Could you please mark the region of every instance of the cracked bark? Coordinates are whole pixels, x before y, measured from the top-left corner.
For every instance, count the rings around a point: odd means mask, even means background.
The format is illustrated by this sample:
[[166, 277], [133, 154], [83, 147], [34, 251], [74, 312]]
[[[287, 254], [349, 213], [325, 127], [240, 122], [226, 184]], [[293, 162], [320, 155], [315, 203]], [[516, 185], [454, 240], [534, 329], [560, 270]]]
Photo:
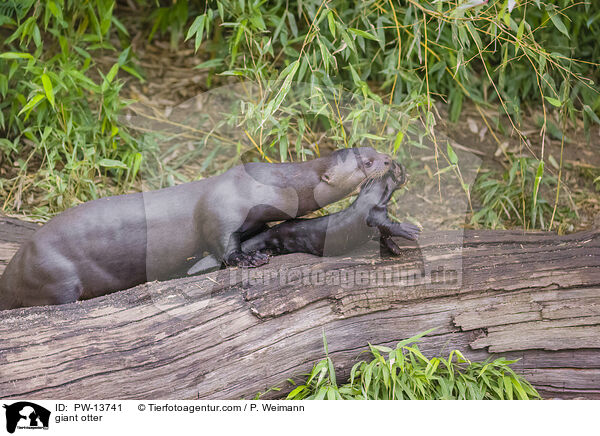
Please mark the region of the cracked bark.
[[[381, 259], [377, 255], [360, 253], [344, 258], [320, 258], [299, 254], [276, 257], [267, 265], [254, 270], [228, 269], [194, 277], [150, 283], [95, 299], [62, 306], [30, 308], [0, 312], [0, 398], [115, 399], [249, 398], [273, 386], [288, 388], [285, 379], [306, 373], [323, 354], [322, 330], [327, 336], [331, 356], [341, 377], [346, 376], [368, 343], [389, 345], [432, 327], [438, 328], [420, 343], [425, 355], [446, 354], [456, 347], [471, 359], [482, 360], [490, 356], [522, 359], [513, 367], [525, 376], [546, 396], [600, 398], [600, 230], [559, 237], [553, 234], [506, 231], [465, 232], [463, 244], [456, 243], [457, 232], [426, 233], [419, 247], [409, 245], [401, 258]], [[0, 233], [0, 270], [35, 226], [1, 220]], [[436, 264], [462, 264], [458, 279], [428, 284], [419, 272]]]

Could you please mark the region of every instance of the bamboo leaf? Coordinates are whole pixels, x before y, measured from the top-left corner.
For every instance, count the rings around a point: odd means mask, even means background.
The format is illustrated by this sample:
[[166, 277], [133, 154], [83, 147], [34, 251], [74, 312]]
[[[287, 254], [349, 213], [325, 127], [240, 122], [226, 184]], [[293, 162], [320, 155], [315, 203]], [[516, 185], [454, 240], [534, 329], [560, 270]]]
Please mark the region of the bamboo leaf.
[[98, 161], [98, 165], [105, 168], [119, 169], [123, 169], [127, 170], [128, 166], [124, 163], [122, 161], [111, 159], [107, 159], [105, 158]]
[[33, 59], [32, 55], [28, 53], [14, 52], [6, 52], [0, 54], [0, 58], [5, 59]]
[[41, 78], [46, 97], [52, 106], [54, 107], [55, 105], [54, 95], [52, 82], [46, 73], [44, 73]]
[[569, 32], [568, 31], [559, 14], [555, 13], [549, 16], [552, 22], [559, 31], [569, 38], [570, 38]]
[[448, 141], [447, 146], [447, 151], [449, 160], [452, 165], [457, 165], [458, 161], [458, 158], [452, 147]]
[[591, 107], [587, 105], [583, 105], [583, 109], [585, 113], [586, 114], [596, 123], [600, 125], [600, 119], [597, 115], [591, 108]]
[[378, 37], [367, 32], [359, 29], [353, 28], [348, 28], [349, 31], [354, 34], [370, 40], [378, 41]]
[[562, 104], [560, 100], [551, 97], [545, 96], [545, 99], [554, 106], [557, 107], [561, 107]]
[[327, 15], [328, 21], [329, 29], [333, 37], [335, 38], [336, 34], [335, 20], [334, 19], [333, 11], [329, 10]]
[[404, 135], [405, 134], [401, 131], [399, 131], [396, 136], [394, 143], [394, 145], [393, 152], [396, 153], [400, 147], [402, 143]]
[[22, 113], [31, 111], [37, 104], [45, 98], [45, 94], [36, 94], [21, 110], [18, 115], [21, 115]]
[[193, 68], [198, 69], [206, 69], [215, 68], [220, 66], [224, 63], [222, 58], [215, 58], [217, 59], [213, 59], [200, 63]]

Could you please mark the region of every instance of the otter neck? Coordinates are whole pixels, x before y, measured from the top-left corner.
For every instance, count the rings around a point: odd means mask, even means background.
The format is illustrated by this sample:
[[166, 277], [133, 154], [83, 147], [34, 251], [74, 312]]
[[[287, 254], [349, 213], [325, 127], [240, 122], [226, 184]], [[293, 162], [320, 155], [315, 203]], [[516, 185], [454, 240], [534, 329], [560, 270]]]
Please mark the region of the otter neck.
[[351, 206], [353, 208], [361, 208], [365, 207], [370, 208], [375, 205], [380, 203], [386, 191], [386, 186], [387, 184], [385, 179], [378, 179], [369, 181], [370, 184], [362, 188], [360, 194]]

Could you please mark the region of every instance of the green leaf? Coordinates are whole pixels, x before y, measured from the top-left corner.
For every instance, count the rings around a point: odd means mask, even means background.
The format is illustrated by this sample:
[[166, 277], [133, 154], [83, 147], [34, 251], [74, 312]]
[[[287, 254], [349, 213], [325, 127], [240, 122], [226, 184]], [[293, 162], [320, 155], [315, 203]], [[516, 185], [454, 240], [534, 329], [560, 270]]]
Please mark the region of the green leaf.
[[100, 90], [99, 86], [95, 84], [92, 80], [79, 71], [75, 70], [71, 70], [70, 73], [71, 76], [77, 78], [82, 84], [86, 84], [83, 87], [91, 91], [95, 92], [99, 92]]
[[128, 60], [131, 49], [131, 45], [126, 48], [126, 49], [122, 51], [117, 60], [117, 62], [119, 65], [120, 66], [124, 65], [127, 61]]
[[583, 109], [586, 114], [596, 123], [600, 125], [600, 119], [597, 115], [592, 109], [591, 107], [587, 105], [583, 105]]
[[316, 400], [323, 400], [327, 392], [327, 388], [322, 386], [314, 398]]
[[418, 334], [412, 337], [402, 340], [398, 343], [396, 347], [397, 349], [406, 345], [407, 344], [412, 343], [417, 341], [422, 337], [438, 329], [440, 327], [435, 327], [430, 329], [429, 329]]
[[334, 18], [333, 11], [330, 10], [327, 15], [329, 28], [331, 33], [335, 39], [336, 31], [335, 22]]
[[353, 28], [348, 28], [348, 30], [356, 35], [360, 36], [364, 38], [376, 41], [379, 41], [379, 39], [375, 36], [369, 33], [359, 29]]
[[111, 83], [118, 72], [119, 68], [119, 64], [117, 63], [113, 65], [110, 70], [106, 77], [108, 83]]
[[[526, 22], [525, 19], [522, 19], [517, 32], [516, 38], [517, 40], [515, 44], [515, 57], [518, 53], [519, 47], [520, 47], [522, 43], [522, 39], [525, 27]], [[508, 50], [506, 50], [507, 54]]]
[[261, 125], [277, 111], [290, 89], [292, 80], [296, 73], [300, 64], [298, 60], [296, 60], [286, 67], [280, 74], [277, 80], [277, 83], [283, 82], [274, 98], [269, 101], [262, 117]]
[[187, 40], [195, 34], [195, 51], [196, 53], [202, 41], [202, 36], [203, 38], [205, 24], [207, 19], [206, 14], [204, 14], [197, 17], [196, 18], [190, 27], [187, 34], [186, 39]]
[[345, 42], [348, 47], [353, 53], [357, 53], [355, 44], [352, 38], [342, 29], [340, 30], [342, 37], [343, 41]]
[[335, 369], [332, 361], [331, 358], [327, 358], [328, 362], [328, 369], [330, 381], [333, 386], [336, 386], [337, 384]]
[[52, 14], [53, 15], [60, 21], [62, 21], [62, 10], [59, 8], [57, 6], [53, 0], [49, 0], [47, 4], [47, 6]]
[[98, 163], [99, 166], [107, 168], [116, 168], [128, 170], [128, 166], [124, 163], [121, 161], [112, 159], [108, 159], [104, 158], [106, 159], [101, 159]]
[[205, 16], [204, 14], [196, 17], [192, 24], [188, 30], [185, 40], [186, 41], [196, 34], [201, 25], [203, 26], [204, 24]]
[[560, 100], [551, 97], [545, 96], [545, 99], [554, 106], [557, 107], [561, 107], [562, 104]]
[[112, 22], [118, 30], [124, 34], [124, 35], [129, 36], [129, 33], [123, 24], [113, 15], [111, 18]]
[[298, 36], [298, 29], [295, 17], [291, 12], [288, 12], [288, 20], [289, 26], [293, 36], [296, 37]]
[[395, 351], [391, 348], [386, 346], [376, 345], [371, 345], [372, 348], [376, 350], [380, 351], [384, 353], [389, 353]]
[[124, 65], [123, 64], [120, 68], [124, 70], [126, 72], [132, 75], [137, 78], [142, 82], [145, 82], [145, 79], [140, 75], [138, 71], [137, 72], [134, 68]]
[[1, 94], [4, 98], [5, 97], [8, 90], [8, 80], [5, 74], [0, 74], [0, 96]]
[[399, 131], [396, 136], [394, 143], [394, 147], [393, 152], [396, 153], [402, 143], [404, 135], [404, 132], [400, 131]]
[[0, 58], [5, 59], [33, 59], [32, 55], [28, 53], [16, 52], [7, 52], [0, 54]]
[[218, 67], [222, 65], [223, 63], [223, 59], [221, 58], [215, 58], [217, 59], [213, 59], [200, 63], [193, 68], [198, 69], [206, 69]]
[[41, 78], [46, 97], [50, 103], [53, 107], [55, 106], [55, 102], [54, 98], [53, 87], [52, 83], [50, 79], [46, 73], [44, 73]]
[[111, 68], [105, 78], [103, 82], [101, 87], [101, 91], [104, 92], [106, 91], [118, 72], [119, 68], [119, 64], [115, 63]]
[[522, 19], [518, 29], [517, 36], [516, 35], [517, 40], [521, 41], [522, 37], [523, 37], [526, 21], [525, 19]]
[[286, 134], [283, 134], [279, 139], [279, 148], [280, 162], [285, 162], [287, 159], [288, 150], [289, 146], [288, 138]]
[[352, 65], [353, 64], [348, 64], [349, 69], [350, 69], [354, 84], [358, 87], [362, 87], [361, 86], [364, 82], [360, 77]]
[[106, 35], [109, 29], [112, 22], [113, 11], [114, 5], [115, 7], [115, 2], [113, 1], [110, 5], [107, 10], [103, 11], [103, 15], [101, 19], [100, 28], [101, 35]]
[[38, 47], [42, 46], [41, 34], [38, 26], [34, 24], [33, 29], [33, 37], [36, 47]]
[[447, 151], [449, 160], [452, 165], [457, 165], [458, 162], [458, 158], [451, 145], [449, 144], [451, 143], [447, 143]]
[[289, 393], [286, 399], [289, 400], [290, 400], [297, 396], [301, 391], [305, 390], [306, 387], [303, 385], [301, 385], [297, 387]]
[[502, 379], [503, 381], [504, 389], [507, 395], [506, 395], [508, 400], [512, 400], [513, 398], [513, 386], [511, 377], [505, 375]]
[[32, 110], [39, 102], [45, 98], [45, 94], [36, 94], [21, 110], [18, 115], [20, 115], [24, 112], [26, 112]]
[[536, 214], [536, 208], [538, 197], [539, 187], [543, 176], [544, 168], [544, 161], [540, 159], [536, 173], [536, 176], [534, 182], [533, 195], [533, 199], [531, 211], [531, 218], [532, 228], [535, 228], [537, 212]]
[[518, 394], [520, 399], [524, 400], [528, 400], [528, 396], [521, 384], [516, 378], [511, 377], [512, 384], [516, 390]]
[[385, 140], [386, 138], [376, 135], [368, 133], [364, 133], [362, 136], [365, 138], [377, 141]]
[[567, 29], [565, 25], [558, 14], [554, 14], [549, 17], [557, 29], [562, 33], [569, 38], [570, 38], [570, 36]]
[[450, 104], [450, 118], [452, 122], [456, 122], [459, 118], [462, 110], [463, 102], [463, 93], [458, 87], [454, 87], [450, 92], [449, 96]]
[[244, 75], [243, 71], [237, 70], [229, 70], [219, 73], [219, 75], [224, 76], [244, 76]]

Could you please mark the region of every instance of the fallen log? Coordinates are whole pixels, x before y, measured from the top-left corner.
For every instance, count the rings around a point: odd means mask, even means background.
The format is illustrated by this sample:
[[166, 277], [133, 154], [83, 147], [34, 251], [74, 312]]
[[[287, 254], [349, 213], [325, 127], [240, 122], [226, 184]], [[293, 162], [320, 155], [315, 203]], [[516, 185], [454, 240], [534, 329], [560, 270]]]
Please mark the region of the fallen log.
[[[323, 356], [323, 330], [339, 376], [346, 376], [368, 343], [395, 346], [395, 342], [431, 328], [438, 327], [419, 344], [425, 355], [441, 355], [457, 347], [470, 359], [502, 356], [521, 360], [513, 367], [533, 383], [543, 396], [600, 398], [600, 230], [559, 237], [553, 234], [510, 231], [466, 231], [463, 242], [461, 232], [425, 233], [419, 246], [406, 246], [406, 256], [386, 259], [370, 252], [343, 258], [321, 258], [300, 254], [276, 257], [265, 267], [251, 270], [230, 269], [164, 282], [155, 282], [95, 299], [61, 306], [28, 308], [0, 312], [0, 398], [65, 399], [224, 399], [249, 398], [274, 386], [285, 387], [275, 397], [286, 391], [286, 379], [304, 374]], [[460, 265], [457, 269], [437, 274], [439, 265]]]
[[1, 275], [6, 266], [21, 244], [30, 237], [39, 226], [40, 225], [19, 220], [14, 218], [0, 217], [0, 273]]

